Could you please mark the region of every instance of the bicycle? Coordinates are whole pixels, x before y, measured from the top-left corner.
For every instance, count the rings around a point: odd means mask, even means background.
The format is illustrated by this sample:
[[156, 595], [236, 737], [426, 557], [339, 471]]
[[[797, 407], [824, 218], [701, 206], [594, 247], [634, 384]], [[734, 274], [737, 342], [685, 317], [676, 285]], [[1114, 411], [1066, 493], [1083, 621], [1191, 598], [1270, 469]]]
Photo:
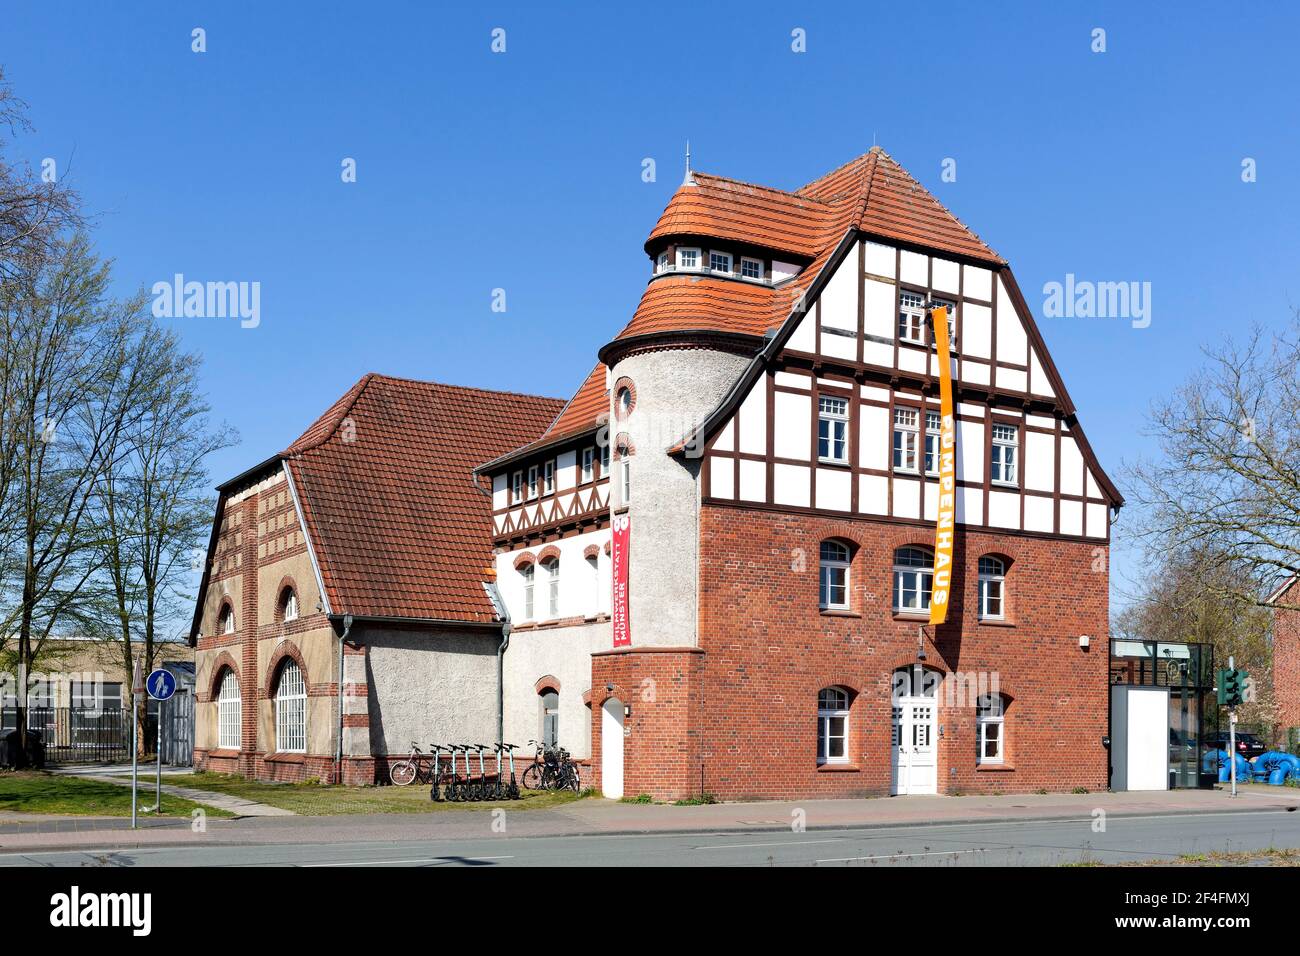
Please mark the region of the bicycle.
[[581, 791], [580, 767], [572, 760], [568, 751], [560, 747], [547, 747], [534, 739], [528, 742], [535, 747], [534, 763], [525, 770], [522, 780], [525, 789], [542, 790], [556, 790], [571, 789], [576, 793]]
[[[437, 761], [436, 754], [425, 754], [419, 747], [417, 742], [412, 741], [411, 745], [412, 753], [410, 757], [397, 761], [389, 767], [389, 782], [395, 786], [406, 786], [414, 782], [428, 783], [437, 779]], [[428, 767], [427, 761], [430, 756], [434, 756], [434, 767]]]

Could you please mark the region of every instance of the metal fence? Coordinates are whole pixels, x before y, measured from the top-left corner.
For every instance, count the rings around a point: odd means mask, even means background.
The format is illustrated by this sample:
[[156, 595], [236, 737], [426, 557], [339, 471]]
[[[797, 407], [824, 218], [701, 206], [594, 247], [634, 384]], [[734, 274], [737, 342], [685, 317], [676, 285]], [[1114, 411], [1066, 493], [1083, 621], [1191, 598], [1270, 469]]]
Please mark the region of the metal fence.
[[[132, 734], [130, 711], [122, 709], [96, 709], [61, 707], [29, 707], [26, 712], [28, 729], [40, 732], [47, 764], [103, 763], [129, 760]], [[17, 712], [15, 708], [6, 708], [0, 718], [3, 734], [17, 728]]]

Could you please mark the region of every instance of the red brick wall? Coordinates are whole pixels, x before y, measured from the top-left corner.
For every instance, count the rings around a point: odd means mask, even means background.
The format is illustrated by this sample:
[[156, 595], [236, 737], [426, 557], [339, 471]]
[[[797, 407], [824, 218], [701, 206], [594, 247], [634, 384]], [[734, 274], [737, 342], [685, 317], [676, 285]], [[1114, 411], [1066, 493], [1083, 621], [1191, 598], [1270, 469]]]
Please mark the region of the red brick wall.
[[[1285, 732], [1291, 728], [1300, 728], [1300, 611], [1279, 609], [1275, 611], [1273, 676], [1275, 696], [1278, 709], [1278, 721], [1283, 742], [1287, 741]], [[1293, 603], [1300, 597], [1300, 587], [1294, 587], [1282, 598]]]
[[[917, 659], [919, 621], [896, 619], [892, 611], [892, 553], [897, 546], [932, 544], [932, 531], [923, 527], [706, 505], [701, 511], [700, 624], [700, 715], [698, 744], [706, 791], [725, 798], [849, 797], [889, 793], [892, 671]], [[949, 672], [998, 674], [1001, 691], [1011, 697], [1006, 717], [1009, 759], [1000, 769], [976, 767], [974, 704], [939, 707], [938, 792], [1105, 790], [1108, 756], [1099, 742], [1108, 731], [1108, 548], [1103, 544], [966, 530], [957, 541], [950, 621], [924, 642], [927, 665]], [[848, 768], [819, 769], [816, 763], [816, 702], [819, 689], [833, 684], [852, 688]], [[832, 536], [853, 542], [851, 615], [825, 615], [817, 610], [819, 541]], [[1007, 584], [1009, 626], [976, 623], [978, 556], [992, 552], [1011, 558]], [[637, 793], [630, 781], [649, 771], [633, 765], [641, 751], [628, 749], [628, 793]], [[675, 769], [674, 781], [684, 772], [699, 790], [699, 766]], [[1089, 634], [1092, 646], [1081, 650], [1077, 637]], [[593, 686], [604, 686], [594, 667]]]

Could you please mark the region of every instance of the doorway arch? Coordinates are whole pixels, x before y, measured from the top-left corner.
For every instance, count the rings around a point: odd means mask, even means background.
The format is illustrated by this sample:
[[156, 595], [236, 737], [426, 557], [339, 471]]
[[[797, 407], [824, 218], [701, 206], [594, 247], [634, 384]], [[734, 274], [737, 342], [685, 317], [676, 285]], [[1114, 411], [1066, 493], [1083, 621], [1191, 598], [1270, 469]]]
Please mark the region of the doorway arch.
[[611, 799], [621, 799], [624, 793], [624, 705], [618, 698], [608, 698], [601, 707], [601, 774], [602, 796]]
[[942, 680], [942, 673], [918, 663], [899, 668], [893, 673], [891, 700], [891, 794], [937, 794], [937, 750], [936, 729], [939, 698], [938, 690]]

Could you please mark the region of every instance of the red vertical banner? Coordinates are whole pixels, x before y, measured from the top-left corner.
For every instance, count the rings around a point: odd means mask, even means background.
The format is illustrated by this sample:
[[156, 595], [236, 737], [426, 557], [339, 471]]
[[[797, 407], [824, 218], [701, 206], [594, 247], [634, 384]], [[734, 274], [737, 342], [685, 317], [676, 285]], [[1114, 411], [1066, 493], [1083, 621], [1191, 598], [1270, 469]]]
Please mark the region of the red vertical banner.
[[631, 642], [628, 598], [629, 576], [630, 514], [613, 515], [612, 524], [611, 570], [612, 574], [612, 630], [614, 647], [629, 646]]

